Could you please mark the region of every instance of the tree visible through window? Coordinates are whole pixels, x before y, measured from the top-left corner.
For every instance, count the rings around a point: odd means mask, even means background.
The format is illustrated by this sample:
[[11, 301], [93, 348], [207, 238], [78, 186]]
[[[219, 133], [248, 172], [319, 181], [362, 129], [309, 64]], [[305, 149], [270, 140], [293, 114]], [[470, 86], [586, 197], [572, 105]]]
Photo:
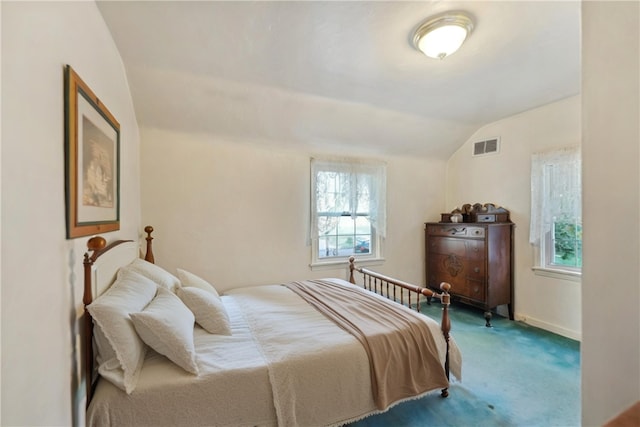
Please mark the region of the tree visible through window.
[[366, 162], [331, 161], [312, 159], [312, 203], [311, 238], [313, 246], [313, 262], [325, 262], [334, 259], [338, 260], [354, 255], [366, 257], [377, 257], [380, 253], [380, 237], [384, 237], [385, 225], [385, 169], [383, 164]]
[[564, 215], [553, 221], [553, 225], [552, 242], [548, 245], [552, 252], [550, 262], [553, 265], [574, 268], [582, 268], [582, 225], [580, 219], [568, 215]]
[[582, 266], [581, 166], [580, 148], [568, 148], [544, 153], [534, 154], [532, 158], [531, 201], [531, 218], [530, 241], [540, 249], [539, 262], [541, 267], [551, 269], [580, 271]]

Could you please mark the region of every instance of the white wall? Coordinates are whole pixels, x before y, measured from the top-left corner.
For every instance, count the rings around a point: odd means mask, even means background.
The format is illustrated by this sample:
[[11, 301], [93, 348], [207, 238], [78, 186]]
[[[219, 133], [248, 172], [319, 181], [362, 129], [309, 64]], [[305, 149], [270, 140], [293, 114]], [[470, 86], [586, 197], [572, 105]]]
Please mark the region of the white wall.
[[[190, 270], [210, 281], [222, 290], [234, 287], [320, 277], [346, 277], [347, 267], [327, 270], [310, 270], [310, 249], [307, 245], [310, 191], [310, 153], [218, 140], [214, 138], [142, 128], [141, 132], [142, 148], [142, 201], [143, 223], [155, 226], [155, 262], [172, 271], [177, 267]], [[424, 283], [424, 262], [423, 223], [438, 216], [444, 204], [444, 162], [399, 157], [383, 159], [387, 162], [388, 230], [384, 250], [387, 261], [375, 269], [417, 284]]]
[[129, 91], [120, 57], [94, 2], [2, 2], [2, 286], [2, 425], [70, 425], [82, 422], [82, 415], [75, 417], [72, 405], [83, 393], [74, 374], [76, 356], [72, 334], [77, 308], [81, 308], [82, 259], [87, 239], [65, 240], [64, 121], [63, 66], [70, 63], [121, 124], [121, 231], [108, 234], [108, 239], [136, 237], [140, 228], [139, 179], [139, 136]]
[[[531, 154], [559, 147], [581, 145], [580, 96], [575, 96], [486, 125], [477, 131], [449, 160], [447, 168], [447, 209], [451, 210], [466, 203], [493, 203], [510, 210], [512, 220], [515, 224], [515, 312], [516, 318], [575, 339], [581, 339], [581, 286], [579, 281], [560, 279], [537, 275], [532, 270], [534, 263], [534, 248], [529, 244]], [[476, 157], [472, 156], [474, 142], [487, 139], [493, 137], [501, 137], [500, 153]]]
[[583, 100], [582, 111], [583, 135], [584, 241], [582, 376], [582, 421], [584, 426], [597, 426], [640, 399], [640, 271], [639, 224], [640, 152], [639, 148], [640, 44], [640, 4], [636, 2], [589, 2], [582, 3], [583, 33]]

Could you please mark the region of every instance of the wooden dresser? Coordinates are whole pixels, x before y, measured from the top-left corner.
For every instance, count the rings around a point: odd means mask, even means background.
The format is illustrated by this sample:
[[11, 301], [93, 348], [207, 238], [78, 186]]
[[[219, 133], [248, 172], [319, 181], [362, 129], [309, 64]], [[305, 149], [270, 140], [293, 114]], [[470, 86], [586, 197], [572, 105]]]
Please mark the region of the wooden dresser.
[[513, 320], [513, 223], [509, 222], [496, 223], [478, 222], [453, 223], [449, 222], [425, 223], [426, 263], [426, 278], [428, 288], [439, 289], [440, 282], [447, 282], [452, 285], [451, 294], [453, 299], [485, 310], [486, 326], [491, 326], [491, 310], [499, 305], [508, 304], [509, 319]]

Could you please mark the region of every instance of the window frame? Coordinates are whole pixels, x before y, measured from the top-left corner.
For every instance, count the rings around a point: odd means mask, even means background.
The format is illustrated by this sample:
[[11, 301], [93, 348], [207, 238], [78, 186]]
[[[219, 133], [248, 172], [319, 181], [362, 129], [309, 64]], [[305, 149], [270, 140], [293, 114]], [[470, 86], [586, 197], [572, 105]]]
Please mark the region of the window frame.
[[[580, 207], [582, 187], [580, 168], [580, 147], [569, 147], [562, 149], [532, 155], [531, 186], [532, 191], [531, 199], [530, 243], [535, 247], [535, 261], [532, 270], [537, 274], [555, 278], [579, 281], [582, 274], [582, 268], [554, 263], [555, 245], [554, 234], [556, 225], [559, 221], [555, 220], [547, 206], [552, 185], [549, 181], [549, 166], [576, 162], [576, 174], [571, 178], [578, 182], [580, 194], [576, 196]], [[581, 226], [581, 213], [579, 207], [576, 215], [572, 215]]]
[[[314, 269], [333, 268], [340, 265], [346, 265], [351, 256], [355, 257], [359, 265], [379, 265], [384, 261], [383, 252], [383, 242], [386, 229], [386, 165], [381, 162], [357, 160], [353, 159], [319, 159], [311, 158], [310, 232], [309, 239], [311, 247], [311, 259], [310, 268]], [[375, 189], [370, 189], [375, 198], [375, 208], [368, 209], [365, 216], [371, 220], [370, 248], [368, 253], [352, 253], [341, 256], [320, 257], [319, 237], [317, 222], [318, 215], [316, 194], [317, 188], [316, 178], [318, 171], [332, 170], [343, 173], [360, 174], [373, 174], [377, 176], [371, 182]], [[364, 216], [360, 209], [351, 207], [357, 211], [351, 212], [337, 212], [336, 216], [349, 216], [353, 218], [357, 216]], [[354, 240], [357, 234], [354, 229]], [[350, 192], [349, 197], [354, 197]], [[375, 220], [370, 219], [375, 216]], [[376, 213], [371, 212], [375, 209]]]

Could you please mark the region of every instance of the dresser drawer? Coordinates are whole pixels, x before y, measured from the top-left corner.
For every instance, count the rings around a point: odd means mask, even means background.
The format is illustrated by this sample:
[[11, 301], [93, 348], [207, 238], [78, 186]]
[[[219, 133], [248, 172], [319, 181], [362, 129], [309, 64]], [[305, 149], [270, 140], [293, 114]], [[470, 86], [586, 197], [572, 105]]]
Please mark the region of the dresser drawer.
[[452, 289], [452, 294], [457, 295], [471, 299], [480, 302], [484, 302], [486, 297], [485, 291], [487, 286], [481, 281], [468, 279], [462, 282], [461, 282], [457, 289]]
[[443, 281], [453, 283], [461, 280], [465, 280], [469, 279], [482, 281], [485, 276], [485, 263], [481, 260], [471, 260], [460, 257], [452, 253], [447, 255], [443, 254], [433, 254], [428, 263], [429, 271], [431, 275], [430, 280], [431, 283], [435, 282], [437, 277], [438, 283]]
[[445, 258], [430, 261], [428, 266], [429, 270], [427, 285], [434, 289], [438, 289], [439, 284], [444, 281], [452, 285], [451, 294], [464, 297], [480, 302], [484, 302], [486, 295], [486, 283], [484, 277], [484, 269], [479, 265], [475, 266], [471, 265], [467, 266], [460, 264], [456, 265], [455, 260], [449, 264]]
[[429, 226], [427, 229], [428, 234], [432, 236], [449, 236], [454, 237], [477, 238], [484, 238], [485, 234], [485, 227], [467, 226], [463, 224], [454, 225], [450, 224], [446, 225], [438, 226]]
[[496, 216], [493, 214], [479, 214], [481, 215], [477, 215], [476, 222], [487, 223], [492, 223], [496, 222]]
[[465, 256], [466, 258], [473, 261], [484, 261], [486, 257], [485, 256], [485, 240], [473, 240], [469, 239], [465, 241], [465, 249], [466, 247]]
[[437, 236], [429, 239], [429, 252], [433, 254], [438, 254], [447, 255], [452, 254], [465, 259], [467, 252], [467, 241], [463, 239], [459, 239], [446, 237]]
[[435, 255], [437, 254], [448, 255], [452, 254], [464, 259], [475, 260], [485, 260], [485, 240], [477, 239], [463, 239], [451, 237], [433, 236], [428, 240], [428, 252]]

